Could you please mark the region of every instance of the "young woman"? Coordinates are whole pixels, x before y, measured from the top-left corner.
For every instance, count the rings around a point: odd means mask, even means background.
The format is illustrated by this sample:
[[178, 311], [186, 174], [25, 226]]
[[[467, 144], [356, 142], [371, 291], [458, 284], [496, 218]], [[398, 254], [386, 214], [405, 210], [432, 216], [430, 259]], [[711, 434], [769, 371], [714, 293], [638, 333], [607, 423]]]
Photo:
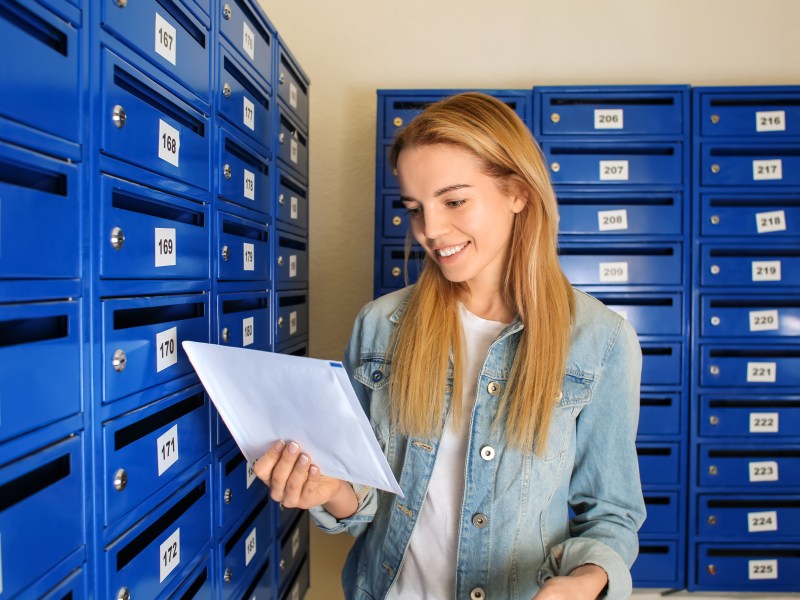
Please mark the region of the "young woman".
[[343, 583], [347, 599], [563, 599], [628, 598], [631, 593], [630, 567], [638, 551], [637, 531], [645, 516], [634, 443], [638, 417], [641, 354], [635, 332], [624, 319], [570, 286], [560, 269], [557, 256], [557, 205], [542, 156], [528, 130], [513, 111], [493, 97], [467, 92], [431, 105], [395, 139], [391, 155], [414, 238], [427, 254], [418, 283], [369, 303], [359, 313], [345, 359], [358, 396], [406, 498], [325, 477], [295, 442], [279, 442], [255, 464], [256, 474], [271, 486], [271, 497], [287, 506], [309, 508], [319, 527], [330, 532], [348, 531], [358, 537], [344, 568]]

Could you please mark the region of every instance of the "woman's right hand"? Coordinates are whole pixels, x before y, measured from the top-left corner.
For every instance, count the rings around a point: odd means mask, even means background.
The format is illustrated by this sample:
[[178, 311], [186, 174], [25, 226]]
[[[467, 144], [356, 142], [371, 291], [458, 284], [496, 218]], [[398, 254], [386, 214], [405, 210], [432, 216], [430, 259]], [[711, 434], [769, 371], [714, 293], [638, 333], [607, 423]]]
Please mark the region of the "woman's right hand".
[[288, 444], [279, 439], [266, 453], [255, 462], [254, 471], [257, 477], [270, 487], [270, 497], [285, 507], [305, 509], [321, 505], [337, 519], [349, 517], [357, 510], [358, 504], [354, 491], [348, 483], [338, 479], [322, 475], [318, 466], [312, 463], [310, 455], [301, 451], [300, 445], [293, 441]]

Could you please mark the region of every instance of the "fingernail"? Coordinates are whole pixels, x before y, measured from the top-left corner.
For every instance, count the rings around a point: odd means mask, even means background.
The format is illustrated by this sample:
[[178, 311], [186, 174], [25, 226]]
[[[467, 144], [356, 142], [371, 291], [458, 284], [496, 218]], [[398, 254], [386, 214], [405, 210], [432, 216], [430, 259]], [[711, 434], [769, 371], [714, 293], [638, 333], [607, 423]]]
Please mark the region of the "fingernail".
[[319, 471], [318, 467], [314, 466], [311, 466], [309, 470], [310, 474], [310, 475], [315, 476], [317, 475]]
[[277, 441], [276, 441], [273, 447], [273, 449], [277, 452], [281, 452], [284, 448], [286, 444], [283, 440], [279, 440]]
[[304, 465], [308, 463], [309, 459], [308, 455], [305, 454], [301, 454], [298, 460], [298, 461], [300, 465]]
[[300, 445], [295, 442], [291, 442], [288, 447], [289, 453], [290, 454], [297, 454], [297, 451], [298, 453], [300, 447], [298, 446]]

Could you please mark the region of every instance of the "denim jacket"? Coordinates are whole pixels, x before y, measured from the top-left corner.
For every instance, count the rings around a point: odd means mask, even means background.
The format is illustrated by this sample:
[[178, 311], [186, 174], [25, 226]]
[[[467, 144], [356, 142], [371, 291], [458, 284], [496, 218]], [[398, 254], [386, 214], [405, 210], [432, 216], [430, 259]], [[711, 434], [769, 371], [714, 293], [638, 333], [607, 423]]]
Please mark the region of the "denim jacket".
[[[562, 391], [558, 396], [544, 455], [521, 452], [506, 444], [500, 427], [492, 427], [501, 391], [507, 382], [523, 325], [517, 317], [492, 344], [480, 374], [476, 404], [472, 411], [460, 524], [455, 598], [476, 600], [532, 599], [546, 580], [588, 563], [602, 567], [608, 575], [607, 599], [629, 599], [632, 585], [629, 568], [638, 554], [637, 532], [645, 517], [634, 439], [638, 421], [641, 354], [636, 334], [628, 322], [585, 293], [575, 291], [576, 309]], [[347, 531], [358, 537], [346, 561], [342, 580], [347, 600], [383, 600], [401, 568], [408, 543], [424, 501], [440, 440], [405, 438], [391, 428], [387, 392], [392, 366], [384, 362], [391, 332], [405, 308], [409, 287], [368, 303], [359, 314], [344, 360], [357, 394], [406, 498], [354, 484], [359, 503], [357, 513], [339, 521], [320, 507], [310, 510], [319, 528], [332, 533]], [[451, 383], [443, 391], [449, 411]]]

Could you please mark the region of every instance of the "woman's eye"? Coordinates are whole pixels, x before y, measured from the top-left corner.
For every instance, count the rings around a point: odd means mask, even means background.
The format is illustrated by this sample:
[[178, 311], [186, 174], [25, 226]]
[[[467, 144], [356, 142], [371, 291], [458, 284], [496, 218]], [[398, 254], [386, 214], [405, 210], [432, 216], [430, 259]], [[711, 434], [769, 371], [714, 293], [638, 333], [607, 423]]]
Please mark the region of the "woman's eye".
[[464, 204], [466, 200], [460, 199], [458, 200], [451, 200], [446, 202], [447, 206], [452, 208], [456, 208]]
[[420, 216], [422, 213], [422, 209], [418, 207], [407, 207], [406, 210], [407, 214], [412, 218]]

